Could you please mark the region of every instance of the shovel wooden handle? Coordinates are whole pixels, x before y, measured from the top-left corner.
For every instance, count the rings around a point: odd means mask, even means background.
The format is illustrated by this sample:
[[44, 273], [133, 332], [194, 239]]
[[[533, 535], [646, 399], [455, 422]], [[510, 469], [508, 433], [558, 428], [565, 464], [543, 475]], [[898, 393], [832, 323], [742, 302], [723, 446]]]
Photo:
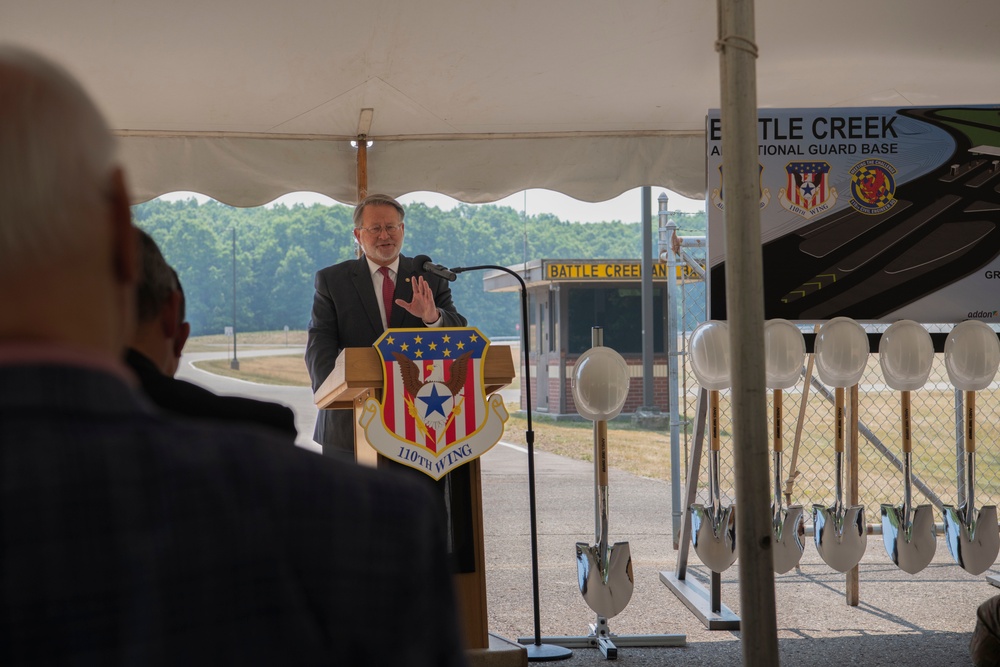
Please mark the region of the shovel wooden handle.
[[976, 414], [975, 399], [976, 391], [965, 391], [965, 449], [966, 453], [975, 453], [976, 449]]
[[904, 389], [901, 393], [901, 410], [902, 432], [902, 450], [905, 455], [911, 453], [912, 447], [911, 424], [910, 395], [910, 391]]
[[783, 418], [782, 407], [782, 389], [775, 389], [773, 392], [773, 419], [774, 423], [773, 427], [774, 431], [773, 444], [773, 448], [774, 452], [783, 452], [783, 426], [782, 422]]
[[710, 390], [709, 394], [710, 398], [710, 447], [711, 451], [716, 452], [720, 451], [720, 421], [719, 394], [719, 390]]
[[844, 453], [844, 448], [845, 436], [844, 432], [845, 426], [844, 412], [845, 400], [845, 389], [842, 387], [835, 387], [835, 452], [840, 453]]

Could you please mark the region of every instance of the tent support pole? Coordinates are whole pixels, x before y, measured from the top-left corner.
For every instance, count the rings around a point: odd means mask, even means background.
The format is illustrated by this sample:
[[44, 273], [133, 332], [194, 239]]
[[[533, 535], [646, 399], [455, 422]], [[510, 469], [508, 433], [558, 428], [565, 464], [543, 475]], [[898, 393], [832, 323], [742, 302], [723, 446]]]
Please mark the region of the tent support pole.
[[[360, 203], [368, 194], [368, 175], [367, 156], [368, 138], [371, 128], [374, 110], [370, 108], [363, 108], [360, 112], [356, 142], [357, 156], [357, 202]], [[359, 243], [355, 248], [357, 258], [362, 257], [362, 250]]]
[[734, 460], [741, 608], [755, 611], [742, 617], [741, 638], [744, 665], [751, 667], [772, 667], [779, 664], [772, 546], [773, 538], [770, 512], [767, 407], [764, 360], [763, 281], [759, 205], [760, 195], [759, 164], [757, 152], [756, 48], [754, 29], [754, 0], [718, 0], [718, 40], [715, 45], [720, 54], [721, 110], [725, 216], [727, 318], [729, 322], [732, 381]]
[[368, 181], [367, 152], [368, 142], [367, 138], [370, 134], [374, 111], [372, 108], [364, 108], [360, 110], [357, 137], [357, 201], [360, 202], [368, 195]]

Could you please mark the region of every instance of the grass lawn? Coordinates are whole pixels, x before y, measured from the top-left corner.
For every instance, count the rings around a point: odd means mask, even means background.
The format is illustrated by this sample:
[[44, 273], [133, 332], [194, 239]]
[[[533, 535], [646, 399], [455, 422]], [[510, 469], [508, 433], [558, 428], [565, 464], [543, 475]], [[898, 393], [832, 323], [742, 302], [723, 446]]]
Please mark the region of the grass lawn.
[[[950, 390], [933, 385], [913, 394], [914, 473], [950, 500], [954, 487], [954, 424], [942, 410], [952, 399]], [[795, 495], [814, 500], [827, 499], [832, 492], [833, 407], [814, 394], [810, 395], [809, 414], [798, 460], [800, 479]], [[609, 465], [644, 477], [667, 480], [671, 472], [669, 432], [635, 428], [628, 419], [609, 422]], [[210, 372], [266, 384], [310, 386], [301, 350], [307, 338], [304, 331], [288, 332], [288, 345], [298, 348], [291, 354], [263, 357], [240, 356], [240, 371], [231, 370], [229, 359], [199, 362], [197, 366]], [[586, 461], [593, 460], [593, 424], [586, 421], [551, 421], [536, 413], [532, 423], [535, 449]], [[859, 417], [894, 454], [899, 455], [898, 392], [871, 386], [863, 395]], [[860, 457], [862, 493], [872, 503], [899, 501], [901, 483], [900, 474], [864, 440]], [[991, 445], [980, 452], [979, 485], [983, 498], [1000, 495], [1000, 479], [993, 475], [1000, 457]], [[286, 338], [284, 331], [238, 335], [238, 349], [283, 348]], [[517, 402], [507, 402], [511, 414], [503, 439], [524, 446], [527, 422]], [[732, 413], [727, 391], [721, 397], [723, 405], [723, 480], [731, 477], [732, 447], [729, 419]], [[785, 465], [788, 466], [797, 410], [798, 395], [786, 393], [785, 418]], [[231, 339], [218, 335], [192, 339], [185, 351], [231, 350]], [[978, 424], [980, 442], [992, 444], [1000, 438], [1000, 422], [984, 412]], [[520, 372], [520, 347], [515, 345], [512, 351]], [[682, 434], [682, 453], [690, 442], [690, 434]], [[929, 382], [942, 382], [940, 367]], [[517, 376], [510, 388], [519, 389], [521, 380]], [[686, 458], [680, 462], [683, 470], [688, 465]], [[700, 481], [708, 482], [703, 470]], [[693, 411], [693, 401], [686, 409]]]
[[[609, 423], [609, 440], [611, 444], [610, 462], [612, 466], [646, 477], [661, 479], [669, 479], [669, 437], [667, 433], [636, 429], [624, 421]], [[231, 369], [229, 359], [196, 362], [197, 367], [209, 372], [260, 383], [290, 386], [311, 386], [301, 351], [294, 354], [262, 357], [239, 357], [239, 371]], [[580, 460], [592, 461], [594, 445], [592, 422], [554, 422], [535, 417], [532, 421], [536, 449]], [[237, 346], [258, 347], [284, 347], [285, 332], [263, 332], [238, 335]], [[521, 407], [516, 403], [507, 403], [512, 415], [506, 426], [505, 441], [525, 446], [526, 416], [512, 414]], [[189, 352], [231, 349], [231, 340], [222, 335], [193, 338], [184, 350]], [[303, 346], [307, 337], [304, 330], [288, 333], [291, 345]], [[514, 358], [520, 361], [520, 347], [514, 344], [512, 351]], [[520, 380], [516, 377], [510, 388], [519, 390]]]

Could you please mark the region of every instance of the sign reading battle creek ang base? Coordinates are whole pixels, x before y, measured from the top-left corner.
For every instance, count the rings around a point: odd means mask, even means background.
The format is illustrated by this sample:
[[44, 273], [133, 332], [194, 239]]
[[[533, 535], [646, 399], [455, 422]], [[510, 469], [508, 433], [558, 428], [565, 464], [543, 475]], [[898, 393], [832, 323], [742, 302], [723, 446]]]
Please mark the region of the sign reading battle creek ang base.
[[[818, 322], [842, 315], [863, 321], [890, 321], [905, 318], [927, 323], [952, 323], [971, 318], [1000, 323], [1000, 106], [912, 108], [758, 109], [759, 202], [763, 259], [765, 317]], [[722, 137], [724, 130], [718, 109], [709, 113], [707, 131], [710, 293], [710, 316], [725, 320], [725, 250]]]
[[453, 469], [481, 456], [501, 439], [508, 414], [500, 395], [486, 396], [484, 369], [489, 340], [475, 328], [388, 329], [374, 345], [382, 360], [384, 386], [382, 402], [369, 398], [365, 403], [360, 421], [372, 446], [384, 456], [422, 471], [435, 479], [439, 479]]

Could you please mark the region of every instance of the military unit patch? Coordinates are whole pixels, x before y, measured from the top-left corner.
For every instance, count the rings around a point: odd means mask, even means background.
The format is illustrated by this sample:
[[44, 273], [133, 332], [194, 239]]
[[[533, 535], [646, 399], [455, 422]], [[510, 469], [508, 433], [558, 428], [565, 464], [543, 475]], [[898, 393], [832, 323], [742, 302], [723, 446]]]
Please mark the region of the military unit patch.
[[[721, 211], [725, 210], [723, 191], [723, 182], [722, 165], [719, 165], [719, 186], [713, 190], [710, 198], [712, 203], [717, 209]], [[763, 174], [764, 168], [762, 164], [759, 164], [758, 176], [759, 188], [759, 198], [758, 203], [761, 210], [767, 207], [770, 202], [770, 190], [763, 185]]]
[[837, 200], [838, 194], [836, 189], [830, 185], [830, 165], [824, 161], [789, 162], [786, 166], [787, 185], [779, 193], [779, 202], [783, 208], [804, 218], [809, 219], [831, 209]]
[[[778, 201], [783, 208], [804, 218], [809, 219], [831, 210], [838, 200], [838, 191], [832, 184], [831, 165], [824, 161], [797, 161], [786, 164], [786, 186], [780, 189]], [[872, 158], [858, 163], [849, 170], [851, 190], [850, 205], [858, 211], [868, 215], [876, 215], [886, 212], [896, 204], [894, 175], [896, 171], [892, 164], [882, 159]], [[722, 165], [718, 165], [718, 187], [713, 188], [710, 200], [717, 210], [724, 210]], [[760, 193], [760, 209], [766, 208], [770, 199], [770, 193], [763, 183], [763, 165], [759, 165]]]
[[439, 479], [449, 471], [482, 455], [500, 440], [508, 414], [499, 394], [486, 398], [484, 379], [485, 356], [490, 342], [475, 328], [388, 329], [374, 345], [382, 360], [384, 384], [382, 400], [368, 399], [364, 405], [361, 424], [371, 445], [383, 455], [398, 462], [421, 470], [435, 479]]
[[860, 212], [869, 215], [877, 215], [887, 211], [896, 205], [894, 176], [897, 171], [891, 164], [884, 160], [874, 158], [860, 162], [850, 169], [852, 195], [850, 205]]

